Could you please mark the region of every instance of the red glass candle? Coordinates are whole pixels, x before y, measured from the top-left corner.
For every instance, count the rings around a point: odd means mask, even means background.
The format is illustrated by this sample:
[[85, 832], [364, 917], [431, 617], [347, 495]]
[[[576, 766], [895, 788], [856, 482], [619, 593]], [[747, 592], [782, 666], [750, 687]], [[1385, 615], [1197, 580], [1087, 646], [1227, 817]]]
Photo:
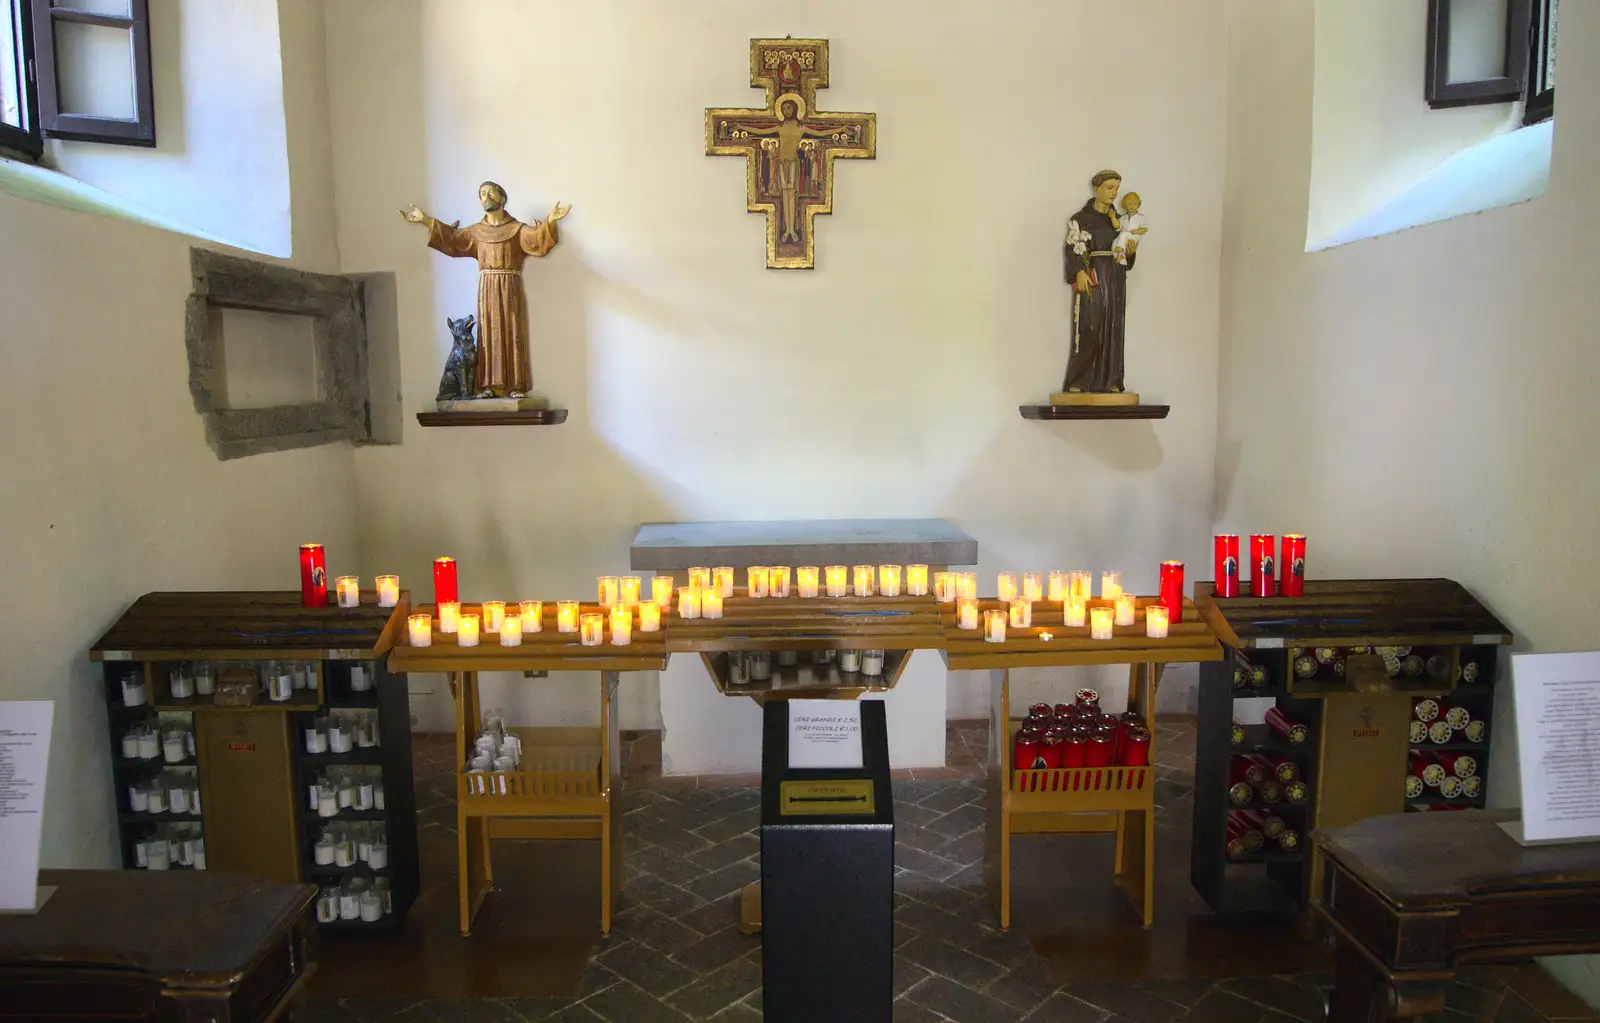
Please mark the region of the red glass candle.
[[1121, 739], [1117, 760], [1118, 764], [1124, 766], [1149, 766], [1150, 734], [1141, 726], [1129, 725], [1125, 729]]
[[1063, 748], [1065, 733], [1059, 729], [1051, 729], [1044, 734], [1043, 740], [1040, 744], [1035, 762], [1036, 767], [1042, 769], [1054, 769], [1062, 767]]
[[1052, 717], [1052, 709], [1050, 704], [1044, 703], [1039, 703], [1031, 706], [1028, 717], [1029, 721], [1040, 722], [1048, 722]]
[[1160, 565], [1159, 590], [1159, 599], [1161, 604], [1167, 608], [1171, 625], [1182, 621], [1183, 614], [1185, 565], [1182, 561], [1165, 561]]
[[1087, 765], [1088, 748], [1089, 744], [1087, 731], [1080, 729], [1070, 729], [1066, 734], [1062, 747], [1062, 757], [1061, 766], [1065, 768], [1081, 768]]
[[1303, 595], [1303, 585], [1305, 576], [1306, 536], [1298, 534], [1288, 534], [1283, 537], [1283, 542], [1281, 578], [1279, 588], [1281, 595], [1287, 597], [1299, 597]]
[[1214, 575], [1213, 592], [1216, 597], [1230, 598], [1238, 596], [1239, 573], [1238, 569], [1239, 549], [1239, 537], [1235, 534], [1219, 534], [1214, 537]]
[[457, 563], [453, 557], [438, 557], [434, 563], [434, 598], [436, 603], [458, 601]]
[[1089, 738], [1085, 767], [1105, 767], [1114, 765], [1114, 730], [1095, 731]]
[[1251, 569], [1252, 573], [1251, 586], [1251, 595], [1257, 597], [1271, 597], [1277, 594], [1276, 566], [1275, 562], [1276, 536], [1269, 534], [1255, 534], [1250, 537]]
[[302, 586], [302, 600], [305, 607], [327, 607], [327, 596], [325, 554], [322, 544], [317, 543], [300, 544], [300, 566]]
[[1041, 738], [1040, 734], [1030, 729], [1023, 729], [1016, 732], [1014, 747], [1013, 769], [1022, 770], [1030, 770], [1035, 768]]

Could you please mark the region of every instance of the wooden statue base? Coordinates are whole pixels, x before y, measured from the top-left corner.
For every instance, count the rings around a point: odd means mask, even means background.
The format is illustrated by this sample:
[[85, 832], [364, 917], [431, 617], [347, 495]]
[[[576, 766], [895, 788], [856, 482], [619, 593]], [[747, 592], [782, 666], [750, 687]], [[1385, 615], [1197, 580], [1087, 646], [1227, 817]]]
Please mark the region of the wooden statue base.
[[1056, 392], [1051, 395], [1050, 404], [1057, 406], [1121, 406], [1141, 404], [1139, 394], [1135, 392]]
[[539, 426], [558, 425], [567, 421], [568, 409], [541, 408], [535, 409], [500, 411], [446, 411], [420, 412], [415, 415], [420, 425], [426, 427], [489, 426]]

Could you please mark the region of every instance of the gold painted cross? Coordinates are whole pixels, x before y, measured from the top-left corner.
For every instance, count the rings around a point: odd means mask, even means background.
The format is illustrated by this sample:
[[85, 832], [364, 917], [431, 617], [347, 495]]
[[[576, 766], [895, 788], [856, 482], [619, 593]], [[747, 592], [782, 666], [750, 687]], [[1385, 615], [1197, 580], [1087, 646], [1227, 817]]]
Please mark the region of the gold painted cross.
[[819, 39], [752, 39], [751, 44], [751, 85], [766, 90], [765, 109], [706, 109], [706, 142], [708, 155], [733, 155], [747, 158], [747, 210], [767, 214], [767, 266], [773, 268], [814, 268], [814, 216], [833, 212], [833, 163], [836, 158], [874, 159], [876, 148], [876, 114], [823, 112], [816, 110], [815, 89], [828, 86], [828, 41]]

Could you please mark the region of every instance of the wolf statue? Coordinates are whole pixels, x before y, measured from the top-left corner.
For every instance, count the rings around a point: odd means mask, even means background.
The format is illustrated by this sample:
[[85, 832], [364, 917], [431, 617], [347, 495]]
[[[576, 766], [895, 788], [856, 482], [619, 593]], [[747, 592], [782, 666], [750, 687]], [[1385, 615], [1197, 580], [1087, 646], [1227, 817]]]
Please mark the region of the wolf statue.
[[452, 349], [447, 359], [437, 396], [438, 401], [453, 401], [473, 398], [475, 392], [474, 386], [477, 357], [477, 343], [474, 336], [475, 316], [471, 315], [461, 319], [446, 319], [453, 340]]

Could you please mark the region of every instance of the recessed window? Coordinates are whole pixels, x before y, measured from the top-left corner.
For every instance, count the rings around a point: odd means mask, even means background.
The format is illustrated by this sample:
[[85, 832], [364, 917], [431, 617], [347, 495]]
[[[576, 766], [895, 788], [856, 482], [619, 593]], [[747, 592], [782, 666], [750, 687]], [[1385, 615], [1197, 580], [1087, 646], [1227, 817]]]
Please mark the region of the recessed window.
[[220, 307], [212, 309], [210, 328], [221, 372], [216, 374], [222, 385], [213, 395], [218, 407], [229, 409], [254, 409], [319, 403], [324, 397], [319, 379], [314, 318], [248, 309]]

